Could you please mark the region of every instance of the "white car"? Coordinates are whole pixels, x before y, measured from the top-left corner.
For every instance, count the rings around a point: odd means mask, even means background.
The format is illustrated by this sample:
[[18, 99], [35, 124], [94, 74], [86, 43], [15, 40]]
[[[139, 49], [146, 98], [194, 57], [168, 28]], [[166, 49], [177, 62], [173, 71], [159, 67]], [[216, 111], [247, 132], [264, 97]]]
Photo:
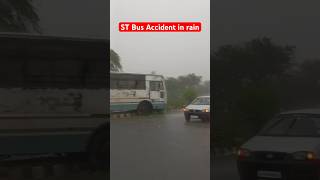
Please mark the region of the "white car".
[[242, 145], [238, 152], [238, 160], [237, 164], [241, 180], [262, 179], [279, 179], [300, 180], [304, 179], [307, 180], [320, 179], [320, 110], [312, 109], [307, 109], [282, 113], [278, 115], [265, 126], [259, 134]]
[[196, 116], [203, 120], [210, 120], [210, 96], [199, 96], [194, 100], [187, 106], [184, 109], [184, 113], [185, 119], [186, 121], [190, 121], [191, 116]]

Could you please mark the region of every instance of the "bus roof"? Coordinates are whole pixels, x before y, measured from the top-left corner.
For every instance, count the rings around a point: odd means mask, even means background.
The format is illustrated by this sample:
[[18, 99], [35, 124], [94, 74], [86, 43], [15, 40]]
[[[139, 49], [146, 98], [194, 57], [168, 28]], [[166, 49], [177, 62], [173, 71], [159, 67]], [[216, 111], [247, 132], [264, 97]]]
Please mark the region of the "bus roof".
[[107, 58], [109, 55], [109, 40], [105, 39], [84, 38], [74, 37], [69, 37], [49, 36], [32, 34], [20, 33], [0, 33], [0, 56], [14, 56], [25, 57], [32, 56], [39, 57], [43, 56], [58, 57], [64, 57], [95, 58]]
[[118, 74], [133, 75], [142, 75], [151, 76], [155, 76], [162, 77], [163, 79], [163, 75], [151, 74], [146, 74], [138, 73], [134, 73], [120, 72], [109, 72], [112, 74]]
[[99, 38], [89, 38], [79, 37], [61, 36], [44, 35], [40, 34], [24, 33], [0, 32], [0, 33], [0, 38], [7, 38], [24, 39], [30, 39], [47, 40], [54, 40], [52, 39], [58, 40], [75, 41], [95, 42], [99, 41], [104, 42], [108, 42], [108, 40], [107, 39]]

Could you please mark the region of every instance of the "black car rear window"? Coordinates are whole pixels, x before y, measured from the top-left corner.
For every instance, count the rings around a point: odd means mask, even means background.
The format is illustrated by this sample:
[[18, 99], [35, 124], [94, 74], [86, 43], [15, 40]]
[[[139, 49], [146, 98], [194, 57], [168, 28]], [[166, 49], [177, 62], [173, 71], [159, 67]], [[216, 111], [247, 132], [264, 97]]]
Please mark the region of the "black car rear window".
[[315, 136], [320, 136], [320, 116], [310, 115], [288, 115], [284, 116], [280, 116], [274, 119], [268, 123], [265, 127], [259, 134], [259, 135], [266, 136]]

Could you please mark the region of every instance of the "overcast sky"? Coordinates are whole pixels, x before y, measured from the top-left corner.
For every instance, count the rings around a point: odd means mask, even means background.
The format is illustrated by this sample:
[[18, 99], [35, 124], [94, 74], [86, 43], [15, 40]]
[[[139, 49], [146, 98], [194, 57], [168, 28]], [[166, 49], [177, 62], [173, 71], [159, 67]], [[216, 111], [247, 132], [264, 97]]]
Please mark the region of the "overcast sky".
[[109, 17], [109, 4], [108, 0], [38, 0], [34, 2], [40, 18], [40, 25], [42, 29], [44, 34], [63, 36], [81, 37], [100, 38], [108, 38], [109, 30], [109, 25], [108, 21]]
[[[165, 76], [177, 76], [192, 73], [203, 76], [204, 81], [210, 79], [210, 21], [210, 0], [121, 0], [111, 0], [110, 27], [111, 47], [120, 55], [125, 72], [144, 73], [149, 73], [154, 71]], [[202, 32], [200, 33], [123, 33], [118, 32], [118, 23], [122, 21], [199, 21], [203, 23]]]
[[[209, 78], [209, 20], [210, 0], [111, 0], [111, 47], [118, 52], [122, 59], [124, 70], [130, 72], [148, 73], [155, 71], [166, 76], [176, 76], [194, 72], [203, 76], [207, 79]], [[320, 18], [320, 1], [314, 0], [307, 1], [293, 0], [272, 1], [268, 0], [214, 0], [211, 10], [213, 26], [211, 35], [213, 48], [226, 44], [231, 44], [246, 41], [256, 37], [267, 36], [273, 38], [277, 43], [297, 46], [297, 53], [298, 59], [320, 57], [319, 42], [320, 25], [318, 22]], [[38, 0], [37, 5], [41, 21], [40, 23], [45, 33], [57, 35], [107, 38], [109, 28], [108, 19], [109, 9], [107, 0]], [[203, 25], [203, 33], [118, 33], [117, 26], [118, 21], [201, 21]]]
[[294, 45], [297, 47], [297, 59], [299, 60], [307, 58], [320, 57], [320, 25], [319, 21], [320, 17], [320, 13], [319, 9], [320, 5], [320, 1], [312, 0], [308, 1], [294, 0], [282, 0], [278, 1], [262, 0], [257, 1], [255, 0], [214, 0], [213, 8], [211, 9], [213, 17], [213, 27], [211, 37], [212, 35], [213, 44], [215, 48], [225, 44], [232, 44], [247, 41], [253, 38], [265, 36], [271, 37], [276, 43]]

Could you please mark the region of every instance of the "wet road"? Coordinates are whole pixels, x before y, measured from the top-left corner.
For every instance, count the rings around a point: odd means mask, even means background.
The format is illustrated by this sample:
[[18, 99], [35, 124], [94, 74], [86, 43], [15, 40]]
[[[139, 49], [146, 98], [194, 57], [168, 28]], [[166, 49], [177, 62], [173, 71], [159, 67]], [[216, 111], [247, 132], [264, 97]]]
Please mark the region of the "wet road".
[[217, 157], [214, 159], [212, 169], [213, 167], [213, 180], [239, 180], [239, 178], [236, 165], [235, 157], [231, 156], [227, 156], [229, 157]]
[[203, 123], [198, 119], [194, 119], [190, 122], [186, 123], [184, 119], [183, 115], [180, 111], [179, 113], [173, 113], [160, 115], [156, 115], [144, 117], [135, 117], [123, 119], [111, 119], [111, 150], [110, 154], [111, 158], [111, 172], [110, 176], [112, 180], [175, 180], [179, 179], [190, 180], [210, 180], [210, 129], [209, 123]]

